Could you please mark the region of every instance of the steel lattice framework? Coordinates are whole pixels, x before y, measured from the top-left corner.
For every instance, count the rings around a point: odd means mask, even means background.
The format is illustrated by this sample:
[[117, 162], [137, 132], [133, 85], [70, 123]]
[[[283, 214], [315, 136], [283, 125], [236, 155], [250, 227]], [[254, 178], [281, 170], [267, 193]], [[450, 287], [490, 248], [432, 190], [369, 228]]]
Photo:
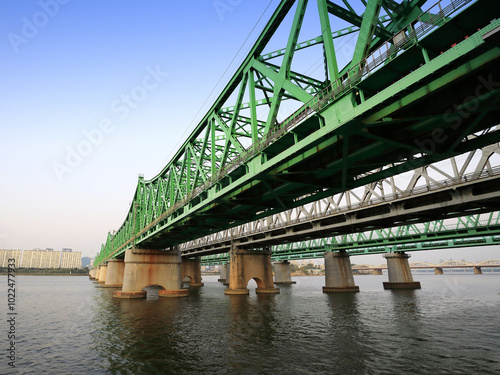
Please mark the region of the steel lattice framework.
[[[323, 258], [325, 252], [345, 250], [351, 255], [375, 254], [399, 251], [415, 251], [478, 246], [488, 246], [500, 244], [500, 211], [487, 214], [470, 215], [453, 219], [445, 219], [423, 223], [381, 229], [312, 240], [273, 246], [272, 251], [272, 260], [284, 260], [318, 258]], [[205, 264], [222, 264], [229, 261], [228, 253], [203, 256], [200, 260]]]
[[[306, 0], [282, 0], [240, 67], [192, 133], [161, 172], [150, 181], [140, 177], [128, 215], [120, 228], [108, 237], [95, 261], [96, 266], [110, 258], [120, 256], [127, 248], [136, 247], [166, 249], [190, 240], [297, 207], [395, 175], [498, 142], [500, 133], [495, 127], [498, 122], [500, 90], [498, 35], [500, 12], [495, 0], [442, 0], [424, 12], [425, 0], [362, 0], [362, 12], [345, 0], [342, 7], [328, 0], [316, 0], [316, 7]], [[302, 69], [292, 70], [298, 55], [319, 47], [322, 53], [324, 72], [322, 77], [317, 77]], [[349, 33], [358, 36], [350, 60], [339, 70], [335, 39]], [[314, 39], [298, 42], [306, 11], [315, 13], [321, 35]], [[288, 15], [291, 20], [286, 47], [275, 51], [267, 51], [268, 44]], [[331, 23], [338, 19], [351, 26], [332, 33]], [[280, 112], [286, 103], [292, 110], [289, 116], [280, 121]]]
[[[337, 234], [349, 234], [377, 227], [382, 228], [399, 225], [409, 229], [414, 222], [424, 222], [436, 218], [450, 218], [459, 216], [464, 212], [490, 212], [500, 208], [498, 197], [500, 190], [500, 144], [495, 144], [441, 162], [418, 168], [408, 172], [369, 184], [363, 187], [341, 193], [289, 210], [204, 237], [181, 244], [180, 248], [185, 255], [201, 255], [229, 251], [231, 245], [235, 244], [240, 247], [255, 248], [262, 244], [269, 245], [291, 242], [302, 237], [315, 239]], [[485, 196], [477, 188], [471, 196], [461, 197], [455, 200], [460, 209], [449, 209], [455, 205], [453, 200], [442, 194], [446, 191], [456, 191], [463, 186], [480, 186], [479, 184], [488, 185], [488, 192]], [[375, 220], [372, 213], [364, 214], [374, 210], [380, 218]], [[419, 196], [423, 197], [419, 204], [415, 203]]]

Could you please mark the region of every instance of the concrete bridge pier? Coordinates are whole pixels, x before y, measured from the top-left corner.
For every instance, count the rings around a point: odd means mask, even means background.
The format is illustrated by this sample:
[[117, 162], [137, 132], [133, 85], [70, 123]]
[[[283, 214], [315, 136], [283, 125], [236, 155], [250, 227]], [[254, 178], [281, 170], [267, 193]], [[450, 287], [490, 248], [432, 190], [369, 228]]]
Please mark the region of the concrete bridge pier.
[[189, 289], [181, 289], [181, 257], [179, 249], [166, 251], [145, 249], [129, 249], [125, 251], [124, 268], [124, 272], [122, 290], [113, 292], [113, 297], [118, 298], [145, 298], [147, 293], [143, 289], [149, 286], [158, 286], [162, 288], [158, 293], [159, 297], [182, 297], [188, 295]]
[[98, 283], [99, 279], [100, 269], [100, 267], [98, 267], [93, 271], [95, 271], [94, 275], [94, 279], [95, 279], [94, 283]]
[[443, 269], [442, 267], [435, 267], [434, 270], [434, 274], [437, 275], [442, 275], [444, 274]]
[[355, 285], [350, 261], [350, 257], [346, 251], [339, 251], [337, 252], [327, 252], [324, 254], [325, 264], [325, 285], [323, 288], [323, 293], [359, 292], [359, 287]]
[[256, 293], [276, 294], [279, 293], [279, 288], [275, 288], [273, 280], [271, 258], [271, 251], [267, 250], [247, 250], [232, 248], [230, 256], [229, 279], [229, 286], [225, 291], [225, 295], [244, 294], [249, 294], [248, 283], [251, 279], [255, 280], [257, 284]]
[[95, 280], [95, 275], [96, 271], [97, 270], [93, 269], [89, 271], [89, 279], [91, 280]]
[[285, 261], [276, 262], [274, 263], [275, 279], [274, 284], [278, 284], [287, 285], [296, 284], [296, 281], [292, 281], [291, 278], [291, 265], [289, 261], [287, 260], [283, 260]]
[[104, 285], [101, 287], [108, 288], [115, 288], [122, 287], [123, 283], [123, 280], [125, 264], [123, 259], [110, 259], [107, 263], [106, 279]]
[[408, 258], [411, 256], [403, 252], [397, 252], [393, 253], [388, 253], [383, 256], [387, 259], [388, 276], [389, 280], [388, 282], [383, 282], [384, 289], [420, 289], [421, 287], [420, 282], [414, 281], [411, 272], [409, 265]]
[[201, 266], [200, 257], [195, 258], [186, 258], [182, 259], [181, 268], [181, 280], [184, 280], [187, 276], [190, 280], [190, 287], [199, 287], [203, 286], [201, 274]]
[[104, 284], [106, 280], [107, 270], [107, 265], [103, 264], [99, 267], [99, 273], [98, 284]]
[[218, 282], [227, 283], [228, 276], [229, 272], [229, 262], [220, 266], [220, 277], [218, 280]]
[[474, 266], [473, 269], [473, 273], [476, 274], [482, 274], [482, 272], [481, 267], [477, 266]]

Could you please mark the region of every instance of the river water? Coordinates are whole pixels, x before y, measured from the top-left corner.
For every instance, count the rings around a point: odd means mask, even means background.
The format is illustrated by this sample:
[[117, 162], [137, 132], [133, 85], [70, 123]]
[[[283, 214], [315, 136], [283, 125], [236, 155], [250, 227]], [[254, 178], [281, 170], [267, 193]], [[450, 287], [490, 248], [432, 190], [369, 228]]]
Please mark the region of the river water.
[[[216, 276], [204, 276], [205, 287], [191, 291], [189, 297], [177, 299], [112, 300], [112, 290], [100, 289], [86, 277], [17, 276], [15, 368], [9, 367], [7, 355], [2, 354], [0, 360], [0, 374], [313, 374], [500, 374], [500, 277], [499, 273], [482, 275], [460, 274], [431, 275], [417, 273], [413, 277], [422, 283], [422, 289], [413, 291], [385, 291], [381, 286], [388, 276], [354, 276], [362, 292], [354, 294], [323, 294], [324, 276], [296, 277], [297, 284], [282, 288], [279, 295], [256, 295], [252, 288], [250, 296], [226, 296]], [[9, 342], [7, 335], [7, 277], [1, 277], [2, 311], [0, 343], [3, 353], [7, 353]]]

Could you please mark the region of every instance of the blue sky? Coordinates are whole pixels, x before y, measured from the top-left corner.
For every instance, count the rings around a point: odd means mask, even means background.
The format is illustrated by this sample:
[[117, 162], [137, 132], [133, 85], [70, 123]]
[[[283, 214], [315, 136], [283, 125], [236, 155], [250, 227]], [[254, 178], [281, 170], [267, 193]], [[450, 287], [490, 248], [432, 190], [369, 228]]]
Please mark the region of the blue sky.
[[[39, 1], [4, 0], [1, 5], [0, 20], [1, 95], [0, 120], [2, 134], [0, 148], [0, 248], [70, 248], [92, 257], [98, 252], [107, 232], [118, 228], [125, 217], [140, 173], [149, 179], [158, 173], [208, 108], [242, 60], [278, 4], [280, 0], [152, 1], [43, 0]], [[320, 31], [306, 17], [306, 26], [300, 40], [318, 36]], [[483, 257], [436, 255], [436, 259], [463, 258], [475, 260]], [[242, 44], [241, 51], [217, 87], [217, 83]], [[347, 38], [342, 41], [346, 48], [355, 42]], [[263, 14], [248, 42], [243, 43]], [[205, 103], [215, 86], [211, 99]]]

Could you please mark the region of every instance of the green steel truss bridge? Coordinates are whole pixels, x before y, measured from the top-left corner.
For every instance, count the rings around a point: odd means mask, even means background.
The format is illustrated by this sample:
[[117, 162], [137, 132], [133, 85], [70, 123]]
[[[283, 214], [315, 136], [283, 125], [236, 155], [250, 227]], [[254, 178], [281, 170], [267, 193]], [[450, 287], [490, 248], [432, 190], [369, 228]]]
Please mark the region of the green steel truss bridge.
[[[352, 255], [376, 254], [399, 251], [404, 252], [453, 248], [496, 245], [500, 244], [500, 212], [492, 212], [494, 213], [470, 215], [453, 219], [444, 219], [428, 222], [361, 232], [280, 245], [272, 246], [272, 257], [273, 261], [302, 259], [323, 258], [325, 252], [343, 250]], [[205, 256], [201, 257], [202, 264], [224, 264], [229, 261], [229, 253]]]
[[[430, 6], [426, 0], [362, 0], [358, 2], [343, 0], [341, 6], [328, 0], [282, 0], [240, 67], [192, 133], [161, 172], [150, 181], [140, 177], [128, 214], [120, 228], [108, 237], [95, 261], [95, 267], [111, 258], [122, 256], [127, 248], [165, 249], [318, 201], [419, 168], [493, 145], [500, 142], [499, 119], [500, 81], [500, 9], [496, 0], [444, 0]], [[320, 35], [312, 39], [298, 41], [306, 13], [314, 15]], [[348, 34], [357, 38], [348, 62], [342, 62], [338, 39]], [[310, 73], [297, 62], [310, 59], [317, 52], [324, 69]], [[283, 29], [287, 32], [286, 46], [278, 50], [270, 50], [275, 32]], [[335, 32], [331, 25], [348, 25]]]

